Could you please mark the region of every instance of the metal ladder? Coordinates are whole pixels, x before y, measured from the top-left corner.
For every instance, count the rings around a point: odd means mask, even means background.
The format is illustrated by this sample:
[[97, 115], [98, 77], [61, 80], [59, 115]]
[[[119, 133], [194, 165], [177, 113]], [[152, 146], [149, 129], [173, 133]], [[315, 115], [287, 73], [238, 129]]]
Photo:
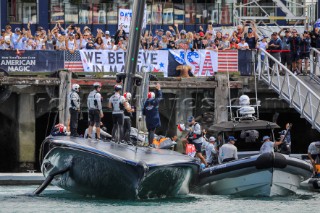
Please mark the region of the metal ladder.
[[[294, 75], [289, 69], [267, 52], [261, 48], [258, 55], [258, 63], [256, 71], [255, 71], [258, 76], [258, 79], [263, 81], [268, 84], [270, 88], [271, 88], [279, 94], [279, 97], [289, 103], [296, 111], [300, 113], [301, 117], [306, 119], [312, 126], [312, 128], [317, 129], [320, 133], [320, 100], [319, 91], [314, 91], [314, 89], [297, 76]], [[316, 70], [318, 63], [313, 64], [312, 60], [312, 69]], [[269, 61], [275, 62], [274, 63], [273, 67], [269, 67]], [[263, 62], [261, 59], [261, 55], [262, 51], [265, 55]], [[313, 50], [313, 54], [319, 53], [320, 58], [320, 52]], [[284, 75], [280, 75], [280, 70], [286, 74]], [[310, 71], [313, 73], [315, 71]]]

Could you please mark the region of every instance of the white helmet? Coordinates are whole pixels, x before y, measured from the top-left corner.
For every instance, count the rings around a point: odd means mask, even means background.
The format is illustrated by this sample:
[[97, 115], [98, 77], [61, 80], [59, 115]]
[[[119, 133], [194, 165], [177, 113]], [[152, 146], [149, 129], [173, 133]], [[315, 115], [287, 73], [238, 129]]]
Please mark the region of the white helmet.
[[148, 92], [148, 97], [147, 95], [148, 99], [152, 99], [155, 98], [155, 93], [153, 92]]
[[131, 93], [127, 92], [125, 94], [124, 92], [124, 96], [123, 94], [124, 98], [126, 98], [127, 100], [131, 100], [132, 97]]
[[97, 82], [96, 81], [93, 85], [94, 89], [95, 88], [101, 87], [101, 83]]
[[72, 86], [72, 90], [78, 92], [79, 92], [80, 86], [79, 84], [73, 84]]

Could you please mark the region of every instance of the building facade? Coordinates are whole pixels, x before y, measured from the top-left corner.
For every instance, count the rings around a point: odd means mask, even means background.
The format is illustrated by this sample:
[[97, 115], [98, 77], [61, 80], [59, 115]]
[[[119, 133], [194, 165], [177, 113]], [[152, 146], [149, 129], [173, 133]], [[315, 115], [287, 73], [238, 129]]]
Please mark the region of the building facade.
[[[31, 0], [1, 0], [1, 30], [7, 23], [14, 27], [26, 27], [27, 23], [31, 21], [33, 28], [41, 26], [46, 29], [51, 28], [59, 21], [64, 27], [70, 24], [76, 24], [82, 27], [86, 25], [90, 27], [94, 30], [99, 29], [115, 32], [118, 27], [118, 19], [119, 9], [127, 9], [131, 8], [133, 0]], [[215, 26], [228, 26], [236, 24], [234, 7], [235, 9], [235, 5], [251, 3], [251, 0], [147, 0], [146, 9], [147, 13], [146, 17], [147, 27], [152, 30], [160, 28], [167, 29], [168, 25], [179, 24], [179, 28], [183, 28], [187, 30], [197, 30], [200, 25], [204, 25], [211, 23]], [[282, 10], [278, 9], [272, 8], [276, 3], [272, 0], [263, 0], [258, 2], [266, 12], [276, 17], [285, 15]], [[318, 18], [319, 5], [317, 1], [309, 0], [295, 0], [291, 1], [283, 1], [288, 8], [294, 7], [294, 2], [301, 4], [315, 4], [312, 13]], [[235, 13], [239, 16], [260, 16], [264, 15], [260, 8], [249, 7]], [[305, 12], [300, 9], [292, 9], [296, 15], [300, 15]], [[286, 20], [281, 22], [282, 25], [291, 24]]]

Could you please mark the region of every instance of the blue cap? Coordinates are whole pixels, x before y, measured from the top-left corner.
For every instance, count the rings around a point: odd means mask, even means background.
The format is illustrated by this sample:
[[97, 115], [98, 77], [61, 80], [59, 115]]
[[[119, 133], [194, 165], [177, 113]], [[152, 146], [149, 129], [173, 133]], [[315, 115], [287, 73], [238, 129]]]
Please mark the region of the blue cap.
[[236, 140], [234, 136], [229, 136], [228, 139], [228, 141], [237, 141], [237, 138]]
[[195, 118], [193, 116], [189, 116], [187, 120], [189, 122], [193, 122], [191, 121]]
[[270, 139], [270, 137], [268, 136], [264, 136], [263, 138], [263, 142], [264, 141], [268, 139]]

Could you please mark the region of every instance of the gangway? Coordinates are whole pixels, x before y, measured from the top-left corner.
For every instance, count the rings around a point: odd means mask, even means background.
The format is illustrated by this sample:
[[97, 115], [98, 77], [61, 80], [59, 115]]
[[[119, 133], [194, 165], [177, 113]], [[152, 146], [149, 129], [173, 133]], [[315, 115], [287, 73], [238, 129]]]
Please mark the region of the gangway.
[[[268, 2], [259, 0], [241, 1], [237, 0], [233, 0], [233, 12], [235, 24], [241, 24], [247, 20], [254, 21], [259, 27], [258, 29], [262, 27], [263, 28], [269, 29], [269, 25], [275, 25], [281, 28], [277, 22], [280, 20], [284, 20], [293, 23], [294, 27], [299, 24], [304, 24], [304, 28], [307, 30], [310, 24], [315, 22], [317, 17], [316, 6], [318, 1], [314, 0], [303, 0], [299, 3], [291, 0], [274, 0]], [[279, 9], [284, 13], [280, 15], [278, 13]]]
[[[320, 88], [320, 84], [315, 81], [308, 76], [297, 76], [293, 74], [290, 70], [265, 50], [261, 49], [258, 55], [258, 63], [257, 68], [255, 72], [258, 76], [259, 80], [264, 81], [271, 88], [279, 94], [279, 97], [289, 103], [290, 107], [294, 108], [298, 112], [300, 113], [301, 117], [306, 119], [312, 126], [312, 128], [317, 129], [320, 133], [320, 98], [319, 94]], [[261, 55], [262, 51], [265, 55], [263, 62], [261, 59]], [[273, 68], [269, 66], [269, 62], [274, 62]], [[285, 76], [280, 74], [285, 71]]]
[[315, 81], [320, 84], [320, 52], [319, 50], [315, 48], [311, 48], [310, 55], [310, 77]]

